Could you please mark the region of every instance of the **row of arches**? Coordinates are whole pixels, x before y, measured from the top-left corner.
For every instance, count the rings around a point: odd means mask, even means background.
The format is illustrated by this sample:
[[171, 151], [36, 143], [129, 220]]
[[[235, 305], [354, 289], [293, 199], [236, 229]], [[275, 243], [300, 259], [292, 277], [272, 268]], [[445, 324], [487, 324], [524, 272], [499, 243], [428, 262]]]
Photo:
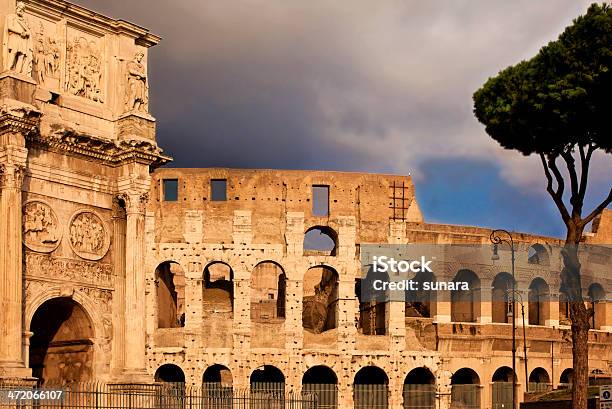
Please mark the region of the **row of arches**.
[[[512, 315], [511, 309], [512, 289], [517, 285], [509, 273], [501, 272], [494, 277], [490, 294], [484, 294], [481, 288], [481, 281], [477, 274], [470, 270], [462, 269], [455, 275], [453, 282], [467, 283], [470, 290], [459, 290], [450, 292], [451, 322], [477, 322], [482, 315], [482, 302], [491, 297], [491, 320], [495, 323], [510, 323]], [[321, 265], [308, 269], [303, 278], [303, 328], [316, 334], [338, 327], [339, 275], [333, 268]], [[272, 261], [263, 261], [254, 267], [250, 280], [250, 317], [253, 322], [281, 322], [285, 319], [287, 277], [282, 266]], [[168, 328], [184, 326], [185, 316], [185, 283], [184, 274], [178, 263], [167, 261], [159, 265], [156, 270], [158, 328]], [[209, 313], [219, 319], [232, 319], [234, 296], [234, 272], [228, 264], [221, 262], [212, 262], [204, 268], [202, 284], [202, 302], [205, 316]], [[356, 324], [361, 333], [369, 335], [384, 335], [388, 324], [386, 302], [379, 294], [373, 295], [363, 289], [372, 287], [371, 282], [381, 277], [369, 274], [363, 279], [356, 279], [355, 296], [359, 301], [359, 314]], [[417, 274], [412, 280], [419, 283], [420, 291], [405, 291], [406, 317], [434, 318], [437, 313], [438, 293], [436, 289], [423, 290], [423, 282], [436, 282], [436, 276], [430, 272]], [[531, 280], [524, 299], [516, 298], [528, 305], [526, 313], [529, 325], [546, 325], [551, 318], [551, 287], [542, 277]], [[594, 330], [605, 326], [605, 310], [606, 292], [599, 283], [592, 283], [588, 288], [587, 302], [591, 302], [594, 312], [591, 325]], [[569, 304], [561, 289], [557, 308], [560, 323], [567, 324], [569, 319]]]
[[[352, 392], [355, 408], [387, 408], [389, 400], [389, 379], [384, 370], [376, 366], [366, 366], [358, 371], [354, 376]], [[402, 395], [404, 408], [436, 408], [436, 377], [427, 367], [419, 367], [411, 370], [404, 379]], [[318, 406], [322, 408], [338, 408], [338, 377], [332, 369], [324, 365], [318, 365], [308, 369], [302, 377], [302, 391], [316, 393], [318, 397]], [[450, 380], [451, 392], [451, 405], [469, 408], [481, 408], [481, 380], [477, 372], [470, 368], [461, 368], [453, 373]], [[263, 365], [252, 372], [249, 380], [251, 390], [281, 393], [285, 390], [285, 378], [281, 370], [271, 365]], [[490, 380], [491, 386], [491, 399], [492, 407], [505, 407], [512, 402], [512, 389], [513, 373], [511, 368], [505, 366], [497, 369]], [[203, 375], [202, 384], [204, 389], [232, 388], [231, 373], [227, 367], [216, 364], [206, 369]], [[156, 370], [155, 379], [159, 382], [185, 382], [185, 377], [180, 367], [173, 364], [164, 364]], [[532, 370], [529, 377], [529, 391], [542, 391], [550, 389], [551, 385], [550, 377], [546, 369], [539, 367]], [[572, 369], [566, 369], [561, 375], [560, 380], [561, 385], [571, 383]]]
[[[333, 268], [321, 265], [310, 268], [304, 276], [302, 320], [304, 329], [317, 334], [337, 327], [338, 319], [338, 295], [339, 275]], [[250, 317], [253, 322], [282, 322], [285, 317], [286, 289], [287, 277], [282, 267], [277, 262], [265, 261], [256, 265], [251, 275], [250, 284]], [[184, 301], [185, 285], [184, 272], [177, 263], [168, 261], [159, 265], [155, 271], [157, 298], [157, 320], [158, 328], [171, 328], [184, 326], [185, 318], [185, 305]], [[231, 319], [234, 307], [234, 272], [228, 264], [221, 262], [213, 262], [206, 266], [203, 273], [202, 290], [203, 316], [214, 316], [220, 319]]]

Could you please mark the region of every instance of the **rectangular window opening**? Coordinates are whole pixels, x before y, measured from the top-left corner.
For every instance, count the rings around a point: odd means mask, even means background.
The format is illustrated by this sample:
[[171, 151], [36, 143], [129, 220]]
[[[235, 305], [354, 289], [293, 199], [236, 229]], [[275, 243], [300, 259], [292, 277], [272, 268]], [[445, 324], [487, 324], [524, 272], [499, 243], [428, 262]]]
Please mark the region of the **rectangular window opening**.
[[312, 185], [312, 204], [313, 202], [312, 211], [313, 216], [329, 216], [329, 185]]
[[163, 201], [178, 201], [178, 179], [163, 179]]
[[211, 179], [211, 201], [227, 201], [227, 179]]

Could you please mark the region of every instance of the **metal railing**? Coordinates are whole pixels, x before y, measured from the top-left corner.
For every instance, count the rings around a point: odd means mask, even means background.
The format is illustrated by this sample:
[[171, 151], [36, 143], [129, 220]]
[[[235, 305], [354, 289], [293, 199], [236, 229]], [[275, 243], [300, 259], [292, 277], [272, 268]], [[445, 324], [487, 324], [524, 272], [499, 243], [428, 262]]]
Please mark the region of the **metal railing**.
[[435, 385], [425, 384], [404, 384], [403, 391], [403, 409], [435, 409], [436, 403], [436, 389]]
[[388, 409], [388, 398], [389, 392], [388, 385], [374, 384], [356, 384], [353, 391], [354, 401], [354, 409]]
[[307, 393], [316, 394], [317, 398], [317, 408], [322, 409], [338, 409], [338, 388], [336, 384], [302, 384], [302, 391]]
[[451, 409], [481, 409], [481, 393], [480, 386], [472, 384], [458, 384], [452, 385], [451, 394]]
[[[190, 387], [183, 384], [125, 384], [80, 383], [68, 385], [58, 386], [49, 385], [32, 387], [7, 385], [0, 385], [0, 408], [23, 409], [317, 409], [316, 394], [286, 392], [278, 388], [272, 389], [255, 385], [253, 389], [233, 389], [229, 387], [212, 387], [208, 385]], [[33, 393], [29, 393], [29, 398], [19, 399], [10, 399], [9, 393], [18, 390], [39, 391], [35, 396], [40, 396], [42, 391], [62, 391], [61, 398], [49, 399], [47, 394], [42, 394], [48, 398], [38, 399], [32, 397]]]

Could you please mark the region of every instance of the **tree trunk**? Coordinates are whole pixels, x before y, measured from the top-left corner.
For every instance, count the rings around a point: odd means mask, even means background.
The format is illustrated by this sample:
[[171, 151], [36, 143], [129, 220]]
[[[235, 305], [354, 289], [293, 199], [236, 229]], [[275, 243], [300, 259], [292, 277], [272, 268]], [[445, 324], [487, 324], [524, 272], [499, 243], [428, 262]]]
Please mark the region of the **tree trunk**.
[[564, 265], [561, 275], [562, 286], [567, 296], [570, 308], [570, 313], [573, 347], [573, 366], [574, 372], [572, 386], [572, 409], [587, 409], [589, 372], [588, 365], [588, 338], [590, 326], [589, 313], [583, 301], [581, 282], [581, 266], [578, 256], [578, 247], [582, 233], [581, 229], [569, 228], [565, 246], [562, 252]]

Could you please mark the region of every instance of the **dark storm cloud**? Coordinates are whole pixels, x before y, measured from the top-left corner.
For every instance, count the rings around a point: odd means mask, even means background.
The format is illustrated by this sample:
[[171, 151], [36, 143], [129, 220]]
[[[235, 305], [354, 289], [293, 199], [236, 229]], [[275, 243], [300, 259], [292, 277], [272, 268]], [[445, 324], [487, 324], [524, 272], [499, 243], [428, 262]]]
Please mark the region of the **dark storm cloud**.
[[[513, 188], [538, 192], [532, 201], [539, 202], [543, 178], [538, 160], [503, 150], [487, 137], [473, 116], [471, 94], [500, 69], [534, 55], [541, 46], [554, 39], [572, 19], [586, 10], [589, 2], [572, 0], [526, 0], [506, 1], [476, 0], [429, 1], [371, 0], [338, 1], [220, 0], [131, 0], [126, 2], [93, 0], [78, 0], [80, 4], [116, 18], [121, 18], [143, 25], [164, 38], [151, 52], [148, 64], [151, 80], [152, 110], [158, 121], [158, 142], [175, 159], [174, 166], [210, 166], [284, 168], [313, 168], [414, 174], [418, 183], [427, 183], [424, 167], [433, 161], [488, 162], [503, 181]], [[611, 167], [600, 160], [593, 173], [594, 180], [607, 181]]]

